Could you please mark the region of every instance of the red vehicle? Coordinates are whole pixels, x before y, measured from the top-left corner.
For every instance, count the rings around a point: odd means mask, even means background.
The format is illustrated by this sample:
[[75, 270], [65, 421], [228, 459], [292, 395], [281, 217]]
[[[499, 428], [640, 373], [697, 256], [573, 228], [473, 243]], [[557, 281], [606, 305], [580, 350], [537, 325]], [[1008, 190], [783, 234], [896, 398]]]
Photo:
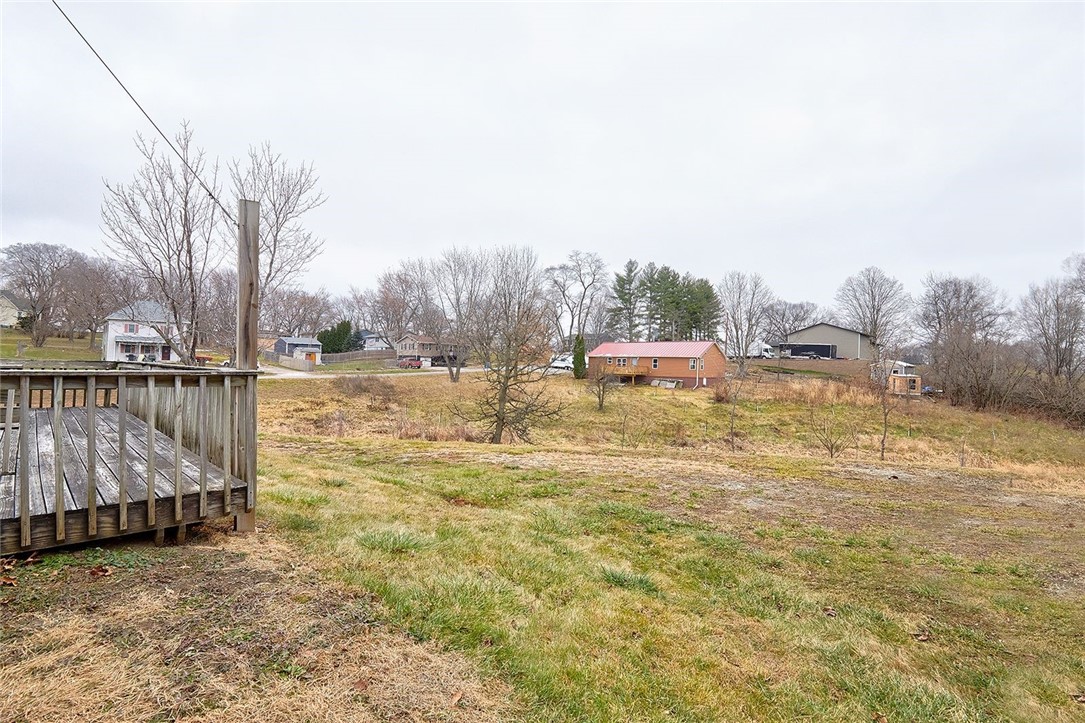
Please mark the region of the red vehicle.
[[405, 369], [417, 369], [422, 367], [422, 361], [418, 358], [406, 358], [399, 361], [398, 366]]

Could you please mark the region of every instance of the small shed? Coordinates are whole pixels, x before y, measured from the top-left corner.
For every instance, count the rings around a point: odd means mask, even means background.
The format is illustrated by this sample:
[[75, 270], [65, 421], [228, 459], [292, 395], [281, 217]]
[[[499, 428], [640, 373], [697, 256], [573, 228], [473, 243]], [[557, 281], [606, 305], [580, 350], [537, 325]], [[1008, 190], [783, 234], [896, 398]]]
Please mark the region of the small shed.
[[317, 339], [310, 337], [279, 337], [275, 343], [274, 349], [277, 354], [313, 362], [315, 364], [321, 364], [322, 343]]

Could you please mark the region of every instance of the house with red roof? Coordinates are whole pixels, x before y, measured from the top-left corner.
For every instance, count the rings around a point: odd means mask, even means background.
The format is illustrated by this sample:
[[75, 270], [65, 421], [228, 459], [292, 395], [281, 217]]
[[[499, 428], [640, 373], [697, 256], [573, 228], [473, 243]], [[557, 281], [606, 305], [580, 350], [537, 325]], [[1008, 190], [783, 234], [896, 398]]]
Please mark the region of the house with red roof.
[[661, 341], [657, 342], [609, 342], [601, 344], [588, 354], [589, 378], [601, 370], [627, 380], [632, 383], [650, 383], [654, 380], [668, 380], [681, 382], [684, 388], [694, 388], [714, 385], [723, 379], [726, 366], [726, 357], [718, 344], [712, 341]]

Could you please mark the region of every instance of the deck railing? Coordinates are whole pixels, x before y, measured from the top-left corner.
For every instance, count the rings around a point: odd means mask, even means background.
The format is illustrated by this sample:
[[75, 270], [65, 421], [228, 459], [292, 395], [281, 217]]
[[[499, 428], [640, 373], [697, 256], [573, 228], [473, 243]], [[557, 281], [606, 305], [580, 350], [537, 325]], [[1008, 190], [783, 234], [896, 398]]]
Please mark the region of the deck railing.
[[[155, 434], [159, 431], [173, 440], [173, 524], [182, 524], [184, 496], [182, 480], [183, 449], [198, 456], [199, 480], [198, 514], [201, 519], [208, 514], [208, 465], [214, 465], [225, 472], [222, 504], [213, 507], [225, 515], [236, 512], [230, 501], [234, 486], [229, 474], [245, 483], [244, 512], [254, 509], [256, 492], [256, 371], [115, 364], [101, 364], [91, 368], [0, 368], [0, 402], [3, 412], [0, 466], [1, 475], [13, 475], [18, 495], [14, 502], [22, 548], [31, 545], [30, 460], [28, 420], [43, 410], [52, 410], [52, 445], [39, 441], [36, 455], [53, 455], [56, 541], [64, 541], [66, 525], [64, 466], [74, 464], [85, 464], [87, 480], [86, 500], [75, 500], [81, 515], [85, 504], [87, 537], [98, 535], [98, 444], [96, 418], [103, 409], [117, 409], [116, 435], [109, 444], [118, 461], [112, 476], [118, 484], [118, 535], [128, 530], [128, 469], [136, 462], [130, 451], [128, 413], [144, 421], [146, 430], [146, 519], [141, 518], [141, 528], [171, 526], [170, 520], [156, 520], [155, 476], [170, 457]], [[63, 410], [83, 407], [86, 420], [86, 450], [72, 449], [73, 441], [61, 432]]]
[[638, 376], [647, 375], [650, 371], [650, 367], [642, 365], [637, 365], [627, 364], [629, 365], [603, 364], [604, 373], [616, 376]]

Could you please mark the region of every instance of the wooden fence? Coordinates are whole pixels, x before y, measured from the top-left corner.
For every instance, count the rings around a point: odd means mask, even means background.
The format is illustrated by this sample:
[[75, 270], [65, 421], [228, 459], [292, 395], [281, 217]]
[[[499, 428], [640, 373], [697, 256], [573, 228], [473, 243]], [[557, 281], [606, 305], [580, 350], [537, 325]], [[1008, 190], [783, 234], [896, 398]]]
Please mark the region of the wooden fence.
[[346, 362], [372, 360], [384, 360], [396, 358], [396, 352], [393, 348], [388, 350], [364, 350], [341, 353], [323, 353], [321, 356], [322, 363], [327, 364]]

